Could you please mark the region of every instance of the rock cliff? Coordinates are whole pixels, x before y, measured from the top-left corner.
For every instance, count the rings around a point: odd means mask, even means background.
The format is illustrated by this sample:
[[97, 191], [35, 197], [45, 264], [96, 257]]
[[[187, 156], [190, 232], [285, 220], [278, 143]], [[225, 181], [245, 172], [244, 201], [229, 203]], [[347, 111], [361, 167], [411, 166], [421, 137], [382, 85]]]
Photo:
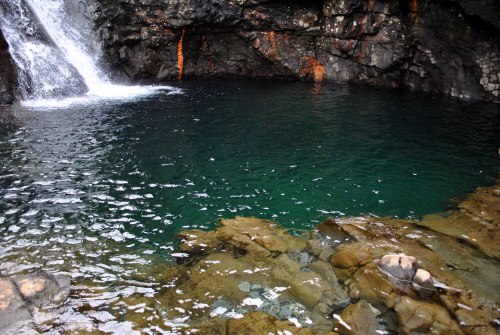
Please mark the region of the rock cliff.
[[[500, 101], [500, 0], [441, 0], [437, 1], [401, 0], [82, 0], [66, 0], [93, 18], [96, 30], [102, 39], [106, 63], [115, 77], [138, 82], [154, 82], [191, 77], [237, 77], [349, 82], [364, 83], [395, 88], [401, 87], [465, 98]], [[15, 74], [4, 39], [0, 35], [0, 103], [8, 103], [12, 101]]]
[[124, 73], [135, 81], [158, 81], [188, 77], [255, 77], [358, 82], [391, 87], [407, 87], [412, 89], [446, 94], [458, 97], [499, 101], [500, 45], [498, 38], [500, 19], [500, 3], [496, 1], [344, 0], [185, 0], [96, 0], [99, 8], [96, 14], [96, 26], [104, 42], [107, 57], [116, 73]]

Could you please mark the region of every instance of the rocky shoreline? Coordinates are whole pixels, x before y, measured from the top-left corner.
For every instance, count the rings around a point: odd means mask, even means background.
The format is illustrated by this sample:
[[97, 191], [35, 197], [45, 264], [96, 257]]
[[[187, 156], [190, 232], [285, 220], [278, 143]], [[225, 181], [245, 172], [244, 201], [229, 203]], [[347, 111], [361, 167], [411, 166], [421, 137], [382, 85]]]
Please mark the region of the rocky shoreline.
[[[177, 260], [177, 265], [152, 266], [145, 277], [131, 279], [151, 282], [158, 290], [147, 289], [135, 294], [135, 298], [112, 298], [118, 309], [102, 309], [102, 303], [86, 302], [63, 329], [72, 333], [107, 334], [126, 329], [133, 335], [146, 328], [170, 334], [330, 334], [497, 334], [500, 326], [500, 298], [497, 281], [500, 272], [497, 242], [500, 232], [500, 183], [492, 187], [479, 188], [458, 205], [459, 209], [426, 217], [419, 221], [374, 217], [336, 218], [325, 221], [310, 232], [294, 237], [275, 222], [253, 218], [222, 219], [215, 231], [190, 230], [181, 232], [179, 250], [172, 254]], [[58, 328], [63, 322], [64, 299], [97, 295], [85, 292], [93, 287], [73, 284], [70, 291], [69, 279], [42, 272], [23, 274], [11, 274], [2, 266], [0, 305], [0, 328], [21, 331], [31, 334]], [[129, 312], [123, 313], [123, 308], [130, 299]], [[92, 315], [93, 320], [83, 315]]]

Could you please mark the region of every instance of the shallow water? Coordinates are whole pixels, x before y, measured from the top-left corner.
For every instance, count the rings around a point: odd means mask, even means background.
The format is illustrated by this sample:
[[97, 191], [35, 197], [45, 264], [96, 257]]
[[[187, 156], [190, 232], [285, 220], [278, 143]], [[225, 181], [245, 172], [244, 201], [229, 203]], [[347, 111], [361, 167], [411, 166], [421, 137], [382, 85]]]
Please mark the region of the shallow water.
[[498, 172], [498, 149], [500, 145], [500, 110], [499, 105], [458, 101], [430, 95], [404, 93], [368, 87], [267, 81], [228, 81], [185, 82], [178, 84], [183, 93], [175, 95], [165, 93], [123, 102], [99, 100], [87, 105], [48, 107], [13, 106], [0, 111], [0, 263], [16, 262], [15, 271], [41, 267], [70, 273], [75, 279], [105, 285], [114, 284], [118, 291], [132, 292], [125, 283], [144, 265], [160, 259], [172, 260], [176, 245], [175, 236], [181, 229], [192, 228], [211, 229], [219, 217], [252, 216], [276, 220], [288, 228], [308, 229], [330, 216], [367, 214], [411, 218], [445, 210], [454, 204], [449, 199], [464, 195], [478, 186], [492, 184]]

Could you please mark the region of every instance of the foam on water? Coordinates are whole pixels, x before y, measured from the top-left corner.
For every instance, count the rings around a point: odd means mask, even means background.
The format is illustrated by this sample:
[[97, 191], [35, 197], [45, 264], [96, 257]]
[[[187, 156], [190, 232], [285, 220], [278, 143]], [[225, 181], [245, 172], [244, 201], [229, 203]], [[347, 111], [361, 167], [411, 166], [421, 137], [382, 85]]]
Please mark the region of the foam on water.
[[41, 99], [25, 100], [20, 103], [24, 106], [31, 108], [44, 108], [48, 109], [55, 108], [63, 108], [73, 106], [81, 106], [90, 105], [104, 101], [126, 101], [157, 94], [161, 92], [171, 95], [176, 94], [180, 94], [184, 93], [181, 89], [170, 86], [130, 86], [107, 84], [103, 84], [89, 91], [85, 95], [58, 99]]

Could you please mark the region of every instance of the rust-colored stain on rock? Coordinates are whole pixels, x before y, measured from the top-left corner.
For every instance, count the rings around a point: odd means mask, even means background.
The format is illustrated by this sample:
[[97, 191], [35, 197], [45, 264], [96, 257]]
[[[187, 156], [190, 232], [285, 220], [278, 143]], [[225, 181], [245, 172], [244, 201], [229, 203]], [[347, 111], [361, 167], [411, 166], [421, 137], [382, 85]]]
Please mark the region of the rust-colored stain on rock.
[[277, 50], [275, 33], [274, 31], [270, 31], [268, 37], [269, 37], [270, 45], [270, 49], [268, 53], [270, 57], [276, 57], [278, 54]]
[[183, 47], [183, 41], [185, 33], [185, 28], [183, 28], [182, 34], [178, 43], [177, 52], [177, 66], [179, 70], [178, 80], [181, 80], [183, 75], [184, 67]]
[[418, 0], [412, 0], [410, 8], [410, 14], [409, 14], [413, 21], [413, 22], [417, 23], [419, 19], [418, 12]]
[[304, 66], [302, 68], [299, 73], [299, 77], [303, 79], [311, 79], [314, 81], [324, 81], [325, 68], [318, 59], [311, 57], [307, 57], [303, 57], [303, 62]]

